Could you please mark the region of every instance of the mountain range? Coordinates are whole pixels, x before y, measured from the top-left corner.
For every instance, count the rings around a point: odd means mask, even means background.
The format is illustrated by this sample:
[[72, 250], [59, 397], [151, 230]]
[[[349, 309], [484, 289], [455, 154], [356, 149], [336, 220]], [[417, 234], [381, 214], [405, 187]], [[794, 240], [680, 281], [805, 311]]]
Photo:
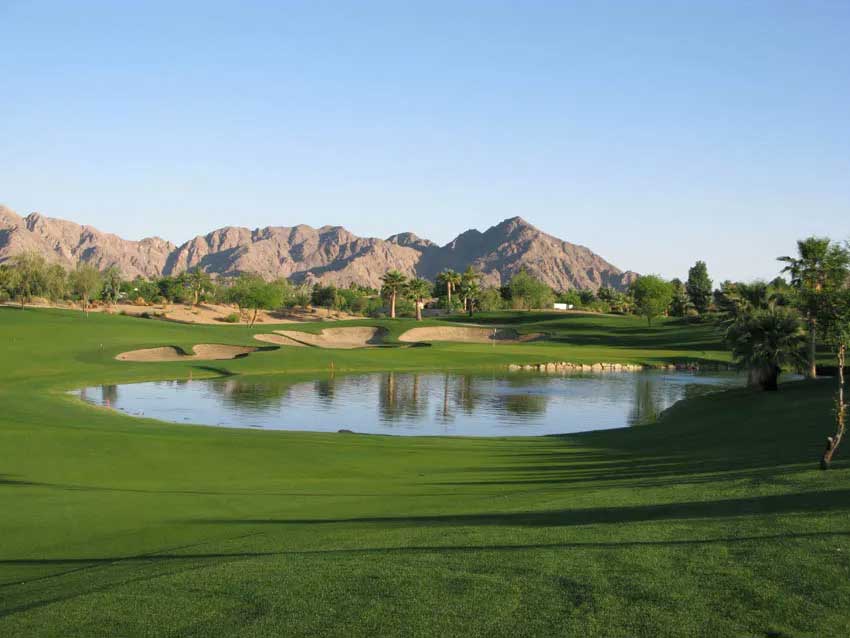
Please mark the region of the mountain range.
[[82, 261], [103, 269], [116, 265], [125, 277], [175, 275], [197, 266], [212, 274], [227, 276], [245, 272], [255, 272], [267, 278], [288, 277], [291, 281], [346, 286], [353, 283], [379, 288], [381, 275], [391, 269], [432, 280], [442, 269], [451, 268], [460, 271], [470, 266], [481, 273], [484, 285], [502, 285], [522, 268], [557, 290], [577, 289], [624, 288], [638, 275], [622, 271], [585, 247], [571, 244], [541, 231], [518, 216], [507, 219], [483, 232], [473, 229], [465, 231], [443, 247], [410, 233], [395, 234], [385, 239], [358, 237], [339, 225], [314, 228], [306, 225], [252, 229], [228, 226], [197, 237], [178, 246], [155, 236], [137, 241], [127, 240], [92, 227], [33, 213], [23, 218], [7, 207], [0, 206], [0, 264], [21, 251], [36, 251], [70, 269]]

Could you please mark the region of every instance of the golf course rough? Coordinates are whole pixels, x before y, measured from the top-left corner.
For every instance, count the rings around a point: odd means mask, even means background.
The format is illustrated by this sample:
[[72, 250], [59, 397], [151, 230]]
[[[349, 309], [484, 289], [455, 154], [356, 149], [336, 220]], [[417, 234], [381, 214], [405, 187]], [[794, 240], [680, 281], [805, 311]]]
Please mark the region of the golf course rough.
[[[823, 441], [832, 428], [832, 379], [792, 383], [771, 394], [740, 389], [680, 402], [653, 425], [573, 435], [501, 439], [373, 436], [259, 431], [166, 424], [89, 406], [66, 392], [85, 386], [139, 381], [279, 374], [318, 380], [335, 371], [481, 369], [543, 361], [657, 363], [728, 360], [712, 327], [661, 320], [650, 329], [639, 318], [506, 313], [477, 318], [551, 336], [543, 342], [491, 344], [438, 342], [425, 348], [281, 348], [226, 361], [117, 362], [118, 353], [171, 344], [187, 352], [198, 342], [256, 347], [255, 331], [242, 326], [190, 325], [68, 311], [1, 308], [0, 321], [0, 636], [629, 636], [847, 636], [850, 616], [850, 465], [843, 451], [829, 473], [816, 469]], [[390, 341], [416, 325], [412, 320], [355, 323], [387, 329]]]

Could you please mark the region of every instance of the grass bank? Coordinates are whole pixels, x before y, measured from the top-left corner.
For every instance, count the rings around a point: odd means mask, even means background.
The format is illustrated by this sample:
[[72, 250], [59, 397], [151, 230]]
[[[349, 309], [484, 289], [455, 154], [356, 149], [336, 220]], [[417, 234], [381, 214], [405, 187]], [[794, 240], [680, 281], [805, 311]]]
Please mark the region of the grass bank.
[[[114, 354], [133, 348], [210, 343], [255, 345], [251, 330], [235, 326], [196, 326], [60, 311], [0, 310], [0, 635], [532, 636], [845, 636], [850, 614], [841, 601], [850, 599], [850, 468], [843, 454], [834, 471], [823, 473], [815, 468], [822, 441], [830, 429], [830, 381], [798, 383], [768, 395], [739, 390], [679, 403], [657, 425], [560, 437], [505, 439], [406, 438], [247, 431], [168, 425], [93, 408], [65, 395], [65, 390], [93, 383], [229, 374], [308, 373], [328, 370], [467, 368], [551, 360], [636, 362], [726, 360], [711, 328], [667, 322], [650, 331], [638, 319], [579, 315], [503, 315], [483, 319], [553, 336], [553, 341], [527, 344], [441, 344], [428, 347], [341, 351], [283, 347], [227, 362], [119, 363]], [[383, 326], [396, 336], [414, 322], [363, 322]]]

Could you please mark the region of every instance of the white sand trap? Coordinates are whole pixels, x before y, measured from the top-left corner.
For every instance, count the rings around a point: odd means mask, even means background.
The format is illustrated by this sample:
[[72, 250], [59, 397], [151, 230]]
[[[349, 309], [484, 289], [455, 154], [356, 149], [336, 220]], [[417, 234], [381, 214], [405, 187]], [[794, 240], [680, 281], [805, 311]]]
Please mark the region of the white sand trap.
[[543, 338], [541, 333], [520, 334], [514, 329], [461, 326], [446, 326], [444, 327], [423, 327], [411, 329], [402, 334], [398, 339], [403, 342], [422, 342], [441, 341], [471, 343], [492, 343], [493, 341], [513, 343], [520, 343], [533, 341]]
[[304, 346], [309, 346], [334, 349], [348, 349], [377, 346], [383, 344], [383, 336], [386, 332], [383, 328], [369, 327], [343, 327], [324, 329], [318, 334], [296, 331], [277, 330], [272, 334], [254, 335], [259, 340], [283, 345]]
[[258, 348], [247, 346], [238, 346], [214, 344], [198, 344], [193, 347], [193, 354], [186, 354], [181, 350], [172, 346], [168, 346], [136, 350], [122, 353], [116, 356], [116, 359], [124, 361], [151, 362], [196, 360], [221, 360], [232, 359], [256, 351]]

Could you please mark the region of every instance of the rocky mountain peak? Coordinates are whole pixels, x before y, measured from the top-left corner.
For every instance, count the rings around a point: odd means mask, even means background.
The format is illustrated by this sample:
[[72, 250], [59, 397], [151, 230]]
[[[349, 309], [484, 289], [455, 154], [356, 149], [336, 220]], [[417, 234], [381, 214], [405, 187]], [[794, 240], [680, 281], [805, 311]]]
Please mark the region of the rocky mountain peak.
[[621, 271], [585, 247], [575, 245], [546, 234], [518, 216], [506, 219], [483, 232], [476, 229], [467, 230], [442, 247], [409, 231], [393, 235], [385, 240], [356, 236], [343, 227], [327, 225], [316, 228], [305, 224], [251, 229], [233, 226], [223, 227], [176, 246], [157, 237], [136, 241], [125, 240], [90, 227], [33, 213], [22, 219], [10, 209], [0, 206], [0, 264], [22, 250], [35, 250], [71, 269], [79, 262], [91, 263], [100, 269], [116, 265], [126, 277], [172, 275], [197, 267], [216, 275], [229, 276], [244, 272], [255, 272], [267, 278], [285, 277], [293, 280], [346, 286], [352, 283], [380, 287], [380, 276], [391, 269], [432, 280], [446, 267], [461, 271], [470, 265], [481, 272], [484, 285], [501, 285], [523, 267], [555, 289], [612, 287], [623, 288], [635, 277], [635, 273]]

